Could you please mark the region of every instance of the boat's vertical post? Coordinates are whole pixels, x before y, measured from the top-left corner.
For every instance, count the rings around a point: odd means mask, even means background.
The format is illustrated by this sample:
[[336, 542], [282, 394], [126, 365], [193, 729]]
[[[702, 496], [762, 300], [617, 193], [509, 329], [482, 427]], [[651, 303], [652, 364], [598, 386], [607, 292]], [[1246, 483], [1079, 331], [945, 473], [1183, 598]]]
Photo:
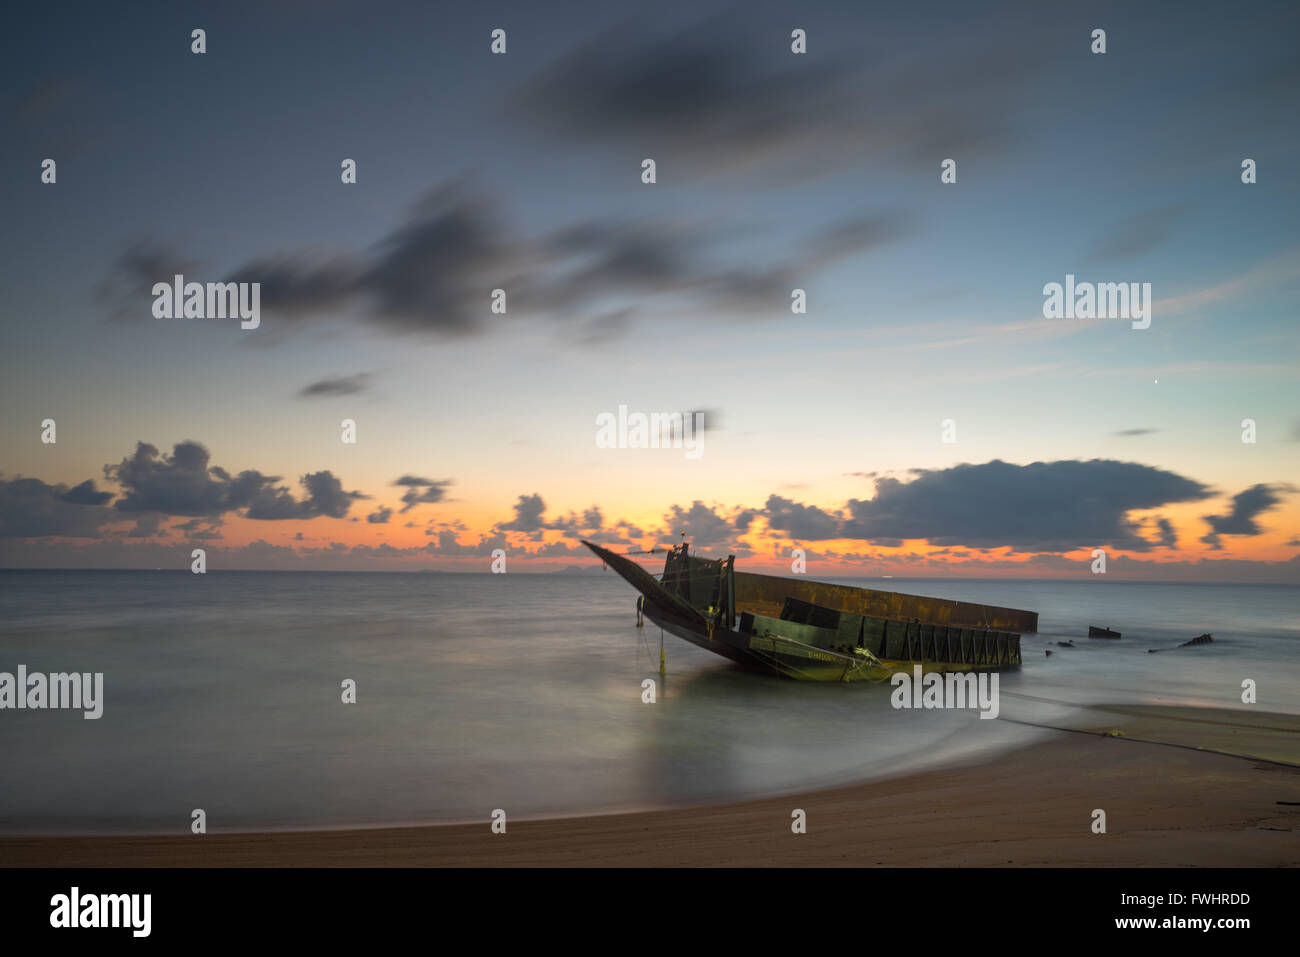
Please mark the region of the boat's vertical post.
[[662, 627], [661, 630], [661, 647], [660, 672], [661, 677], [666, 676], [666, 654], [664, 646], [664, 641]]
[[726, 561], [725, 582], [726, 595], [723, 604], [727, 614], [726, 627], [729, 632], [735, 625], [734, 576], [734, 555], [730, 555]]

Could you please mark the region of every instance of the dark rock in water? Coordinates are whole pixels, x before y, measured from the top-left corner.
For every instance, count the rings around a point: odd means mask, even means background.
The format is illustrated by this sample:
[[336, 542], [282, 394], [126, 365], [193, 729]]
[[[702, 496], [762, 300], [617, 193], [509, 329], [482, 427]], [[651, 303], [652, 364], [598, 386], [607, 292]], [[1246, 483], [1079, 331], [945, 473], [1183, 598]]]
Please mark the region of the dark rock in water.
[[1045, 650], [1045, 656], [1049, 657], [1053, 654], [1051, 650]]
[[[1212, 643], [1213, 639], [1212, 634], [1206, 633], [1195, 638], [1185, 642], [1177, 646], [1178, 648]], [[1148, 649], [1148, 653], [1156, 653], [1162, 651], [1174, 649]]]
[[1072, 641], [1067, 641], [1063, 642], [1059, 641], [1056, 644], [1061, 647], [1073, 648], [1075, 646]]
[[1110, 630], [1109, 628], [1100, 628], [1096, 626], [1090, 626], [1088, 636], [1094, 638], [1100, 638], [1119, 639], [1123, 636], [1119, 632]]

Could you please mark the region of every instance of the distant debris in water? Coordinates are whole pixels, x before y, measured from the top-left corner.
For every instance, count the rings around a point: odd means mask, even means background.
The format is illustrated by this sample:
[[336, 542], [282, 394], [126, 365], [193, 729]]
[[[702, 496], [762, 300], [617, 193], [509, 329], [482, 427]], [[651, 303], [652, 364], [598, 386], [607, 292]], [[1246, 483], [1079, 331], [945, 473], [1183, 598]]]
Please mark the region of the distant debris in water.
[[[1206, 633], [1183, 643], [1177, 646], [1179, 648], [1212, 643], [1213, 637], [1211, 633]], [[1155, 653], [1174, 649], [1167, 648], [1165, 649], [1148, 649], [1148, 653]]]
[[1045, 655], [1046, 657], [1050, 657], [1052, 655], [1052, 651], [1049, 649], [1045, 649]]
[[1072, 648], [1076, 647], [1072, 641], [1059, 641], [1055, 643], [1061, 647]]
[[1096, 626], [1089, 626], [1088, 638], [1097, 638], [1120, 639], [1122, 636], [1120, 632], [1114, 631], [1107, 628], [1100, 628]]

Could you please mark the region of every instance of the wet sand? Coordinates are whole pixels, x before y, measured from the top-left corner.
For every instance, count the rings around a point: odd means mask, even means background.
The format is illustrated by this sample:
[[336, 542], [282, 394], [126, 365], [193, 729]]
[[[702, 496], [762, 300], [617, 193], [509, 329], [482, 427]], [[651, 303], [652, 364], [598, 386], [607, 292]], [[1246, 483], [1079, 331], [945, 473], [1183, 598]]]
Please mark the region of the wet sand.
[[[1300, 807], [1278, 802], [1300, 802], [1300, 768], [1268, 761], [1300, 764], [1300, 717], [1219, 709], [1118, 706], [1087, 712], [1077, 726], [1097, 733], [1052, 731], [1048, 740], [980, 763], [799, 795], [696, 808], [536, 821], [508, 821], [507, 834], [493, 834], [486, 819], [482, 824], [286, 833], [105, 837], [0, 837], [0, 866], [118, 867], [389, 866], [1300, 866]], [[807, 833], [792, 833], [792, 810], [806, 812]], [[1106, 834], [1092, 833], [1093, 809], [1106, 812]]]

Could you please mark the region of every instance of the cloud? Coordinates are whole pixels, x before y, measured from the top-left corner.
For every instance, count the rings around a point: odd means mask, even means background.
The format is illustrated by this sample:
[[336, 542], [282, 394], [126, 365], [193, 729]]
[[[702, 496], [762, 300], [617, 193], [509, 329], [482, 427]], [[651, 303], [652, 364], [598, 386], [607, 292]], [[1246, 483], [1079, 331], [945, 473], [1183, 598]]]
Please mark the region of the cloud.
[[18, 478], [6, 480], [0, 477], [0, 538], [20, 538], [56, 536], [80, 538], [98, 538], [101, 534], [101, 527], [117, 518], [105, 505], [113, 493], [96, 491], [92, 479], [71, 488], [63, 484], [51, 485], [34, 478]]
[[435, 534], [427, 532], [437, 539], [437, 543], [430, 542], [426, 550], [445, 556], [490, 556], [492, 551], [498, 548], [505, 549], [507, 545], [504, 535], [498, 533], [482, 536], [476, 544], [467, 545], [457, 542], [456, 529], [444, 528]]
[[914, 479], [906, 483], [887, 477], [876, 479], [874, 499], [848, 501], [849, 518], [842, 530], [843, 537], [860, 539], [883, 545], [896, 545], [907, 539], [924, 539], [932, 544], [983, 547], [1009, 546], [1023, 551], [1068, 551], [1099, 544], [1139, 551], [1153, 547], [1126, 517], [1130, 511], [1207, 498], [1212, 492], [1203, 484], [1167, 471], [1136, 463], [1096, 459], [1085, 461], [1072, 460], [1015, 465], [998, 460], [979, 465], [965, 464], [942, 470], [916, 470]]
[[180, 532], [186, 538], [193, 540], [217, 540], [223, 537], [219, 527], [224, 526], [224, 520], [220, 519], [203, 520], [196, 518], [188, 521], [171, 526], [171, 531]]
[[1157, 526], [1160, 536], [1157, 542], [1158, 547], [1165, 547], [1172, 548], [1177, 545], [1177, 536], [1171, 522], [1167, 519], [1162, 517], [1157, 519]]
[[684, 531], [686, 540], [699, 548], [705, 549], [727, 545], [737, 551], [736, 532], [734, 523], [699, 500], [695, 500], [689, 508], [684, 509], [675, 503], [664, 517], [666, 535], [674, 542], [680, 540]]
[[155, 511], [173, 515], [218, 515], [225, 511], [246, 505], [265, 481], [259, 472], [245, 472], [235, 481], [223, 473], [219, 479], [208, 470], [209, 452], [197, 442], [184, 441], [175, 444], [171, 458], [163, 454], [152, 444], [139, 442], [134, 455], [123, 459], [119, 465], [104, 465], [105, 477], [121, 485], [126, 493], [113, 504], [118, 511]]
[[275, 545], [262, 539], [258, 539], [244, 546], [239, 552], [245, 556], [255, 559], [278, 558], [286, 558], [291, 559], [296, 557], [296, 553], [291, 546]]
[[210, 454], [204, 446], [194, 441], [182, 441], [174, 445], [171, 456], [162, 453], [153, 445], [140, 441], [133, 455], [103, 469], [106, 477], [122, 486], [123, 494], [112, 506], [121, 512], [153, 512], [177, 516], [214, 517], [243, 508], [245, 517], [263, 520], [308, 519], [320, 516], [344, 518], [353, 500], [366, 497], [357, 492], [344, 492], [340, 481], [327, 470], [300, 477], [307, 496], [295, 500], [287, 487], [277, 485], [281, 478], [246, 469], [234, 476], [218, 466], [210, 465]]
[[826, 540], [840, 537], [840, 518], [817, 507], [801, 504], [774, 494], [769, 496], [764, 509], [769, 528], [787, 533], [790, 538], [804, 540]]
[[[567, 516], [543, 523], [542, 528], [561, 531], [568, 538], [583, 539], [600, 544], [615, 545], [634, 545], [634, 540], [643, 537], [643, 530], [622, 519], [612, 525], [606, 525], [604, 515], [600, 507], [594, 505], [583, 510], [580, 515], [571, 512]], [[574, 554], [583, 554], [579, 548]]]
[[367, 521], [372, 524], [387, 524], [392, 514], [392, 509], [381, 505], [376, 511], [367, 515]]
[[1208, 515], [1202, 516], [1212, 529], [1200, 540], [1216, 550], [1221, 549], [1220, 536], [1227, 535], [1256, 536], [1262, 532], [1254, 520], [1256, 516], [1277, 506], [1282, 500], [1280, 493], [1295, 491], [1291, 486], [1282, 485], [1257, 484], [1234, 496], [1232, 510], [1226, 515]]
[[328, 377], [312, 383], [303, 388], [298, 394], [300, 398], [336, 396], [357, 394], [370, 390], [370, 373], [358, 373], [350, 376]]
[[144, 515], [137, 519], [135, 526], [126, 533], [129, 538], [148, 538], [157, 537], [160, 533], [160, 526], [165, 516], [149, 514], [151, 515]]
[[1162, 430], [1151, 428], [1131, 428], [1114, 432], [1113, 435], [1123, 437], [1131, 437], [1157, 433]]
[[937, 156], [1001, 154], [1015, 143], [1017, 110], [1039, 69], [1042, 47], [1000, 21], [996, 31], [963, 24], [961, 44], [925, 35], [932, 57], [911, 56], [921, 36], [890, 33], [890, 27], [873, 23], [872, 49], [845, 49], [836, 54], [782, 55], [790, 25], [775, 33], [749, 17], [750, 27], [730, 22], [696, 23], [675, 32], [626, 23], [577, 47], [528, 80], [511, 105], [515, 114], [547, 135], [586, 148], [598, 143], [657, 157], [671, 170], [715, 177], [753, 168], [784, 184], [801, 178], [881, 160], [900, 165]]
[[1146, 211], [1115, 224], [1095, 241], [1084, 261], [1090, 265], [1130, 261], [1161, 246], [1172, 237], [1183, 212], [1181, 206], [1168, 206]]
[[[629, 327], [632, 315], [697, 317], [702, 313], [761, 318], [788, 317], [789, 289], [842, 258], [896, 241], [910, 233], [911, 220], [895, 212], [851, 215], [808, 236], [792, 238], [785, 261], [757, 262], [743, 249], [728, 256], [727, 242], [747, 237], [735, 228], [646, 220], [587, 219], [529, 236], [509, 226], [493, 201], [464, 179], [439, 186], [414, 203], [404, 222], [364, 250], [326, 254], [301, 248], [251, 259], [223, 279], [227, 282], [259, 282], [263, 315], [295, 322], [320, 317], [375, 324], [391, 332], [458, 336], [483, 333], [502, 320], [488, 309], [491, 290], [506, 289], [511, 317], [544, 317], [559, 321], [581, 341], [601, 341]], [[134, 313], [147, 317], [147, 284], [172, 275], [158, 252], [132, 246], [114, 266], [115, 281], [130, 286]], [[304, 398], [354, 393], [369, 386], [363, 375], [323, 379], [298, 393]]]
[[300, 483], [308, 493], [303, 500], [294, 500], [287, 487], [270, 488], [269, 483], [279, 482], [279, 477], [262, 477], [267, 484], [260, 488], [244, 513], [247, 518], [265, 520], [308, 519], [320, 516], [342, 518], [346, 516], [353, 500], [368, 498], [359, 492], [345, 492], [340, 480], [327, 470], [301, 476]]
[[513, 261], [520, 253], [502, 228], [488, 202], [459, 182], [436, 188], [416, 203], [406, 221], [363, 253], [322, 254], [308, 250], [290, 251], [252, 260], [235, 271], [226, 281], [261, 283], [261, 307], [265, 312], [291, 319], [309, 318], [320, 313], [341, 313], [359, 305], [361, 314], [398, 332], [420, 331], [460, 334], [476, 331], [489, 319], [487, 293], [496, 286], [508, 286]]
[[89, 505], [102, 505], [106, 503], [113, 497], [112, 493], [107, 491], [101, 492], [96, 490], [93, 480], [87, 480], [59, 496], [64, 501], [72, 504]]
[[500, 531], [513, 531], [529, 533], [539, 532], [546, 527], [543, 517], [545, 510], [545, 503], [539, 494], [535, 493], [531, 495], [520, 495], [514, 507], [515, 518], [508, 522], [497, 524], [496, 529]]
[[435, 480], [407, 474], [398, 478], [393, 484], [407, 488], [400, 499], [404, 503], [401, 512], [405, 513], [420, 504], [429, 504], [441, 502], [445, 499], [447, 489], [453, 484], [450, 480]]
[[[584, 313], [616, 296], [636, 304], [637, 312], [670, 315], [708, 309], [757, 318], [788, 315], [790, 288], [838, 259], [897, 239], [907, 233], [907, 222], [894, 213], [846, 221], [793, 244], [800, 252], [784, 261], [739, 265], [721, 254], [727, 236], [701, 227], [650, 222], [592, 221], [553, 233], [545, 247], [546, 268], [529, 277], [520, 298], [527, 306], [556, 314]], [[625, 308], [615, 321], [623, 323], [632, 313]], [[592, 321], [610, 321], [610, 313], [603, 312]]]
[[174, 254], [174, 245], [144, 240], [135, 240], [128, 243], [117, 256], [110, 269], [96, 287], [96, 296], [107, 307], [110, 317], [117, 320], [152, 319], [153, 285], [159, 282], [172, 283], [175, 276], [193, 273], [198, 264]]

